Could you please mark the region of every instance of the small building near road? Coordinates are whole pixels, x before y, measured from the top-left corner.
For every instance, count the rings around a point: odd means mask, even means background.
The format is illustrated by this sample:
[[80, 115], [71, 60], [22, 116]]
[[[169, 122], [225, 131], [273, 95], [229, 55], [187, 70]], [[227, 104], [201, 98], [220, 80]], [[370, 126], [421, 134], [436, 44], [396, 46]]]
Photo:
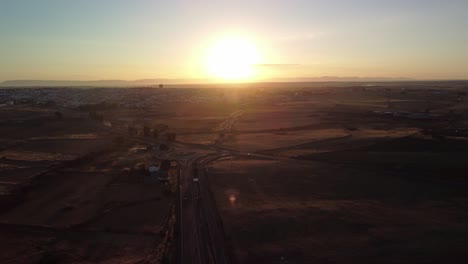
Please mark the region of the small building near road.
[[168, 174], [167, 170], [163, 170], [160, 166], [153, 165], [148, 167], [148, 172], [149, 172], [145, 177], [145, 182], [153, 182], [164, 181], [168, 181]]

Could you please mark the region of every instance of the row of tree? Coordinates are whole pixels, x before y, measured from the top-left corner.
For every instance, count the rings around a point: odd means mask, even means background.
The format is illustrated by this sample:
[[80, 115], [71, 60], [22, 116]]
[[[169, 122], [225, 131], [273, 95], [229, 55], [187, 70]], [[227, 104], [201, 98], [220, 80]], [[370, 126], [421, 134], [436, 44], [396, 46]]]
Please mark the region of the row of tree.
[[104, 116], [102, 114], [95, 112], [97, 111], [92, 111], [90, 112], [89, 113], [89, 117], [94, 120], [96, 120], [102, 122], [104, 121]]
[[[142, 129], [143, 135], [144, 137], [148, 137], [159, 138], [164, 133], [166, 135], [168, 141], [175, 141], [176, 139], [176, 133], [171, 132], [170, 134], [169, 132], [163, 133], [169, 128], [168, 127], [168, 126], [163, 124], [159, 124], [152, 128], [148, 126], [143, 126], [143, 131]], [[128, 132], [129, 136], [134, 136], [138, 135], [138, 128], [132, 125], [128, 125]]]

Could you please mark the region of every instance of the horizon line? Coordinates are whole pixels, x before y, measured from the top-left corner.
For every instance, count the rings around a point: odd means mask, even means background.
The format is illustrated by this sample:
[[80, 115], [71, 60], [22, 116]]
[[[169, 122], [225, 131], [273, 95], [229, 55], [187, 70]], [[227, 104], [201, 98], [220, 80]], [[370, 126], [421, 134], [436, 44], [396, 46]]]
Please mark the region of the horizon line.
[[[161, 82], [143, 84], [141, 83], [136, 83], [132, 84], [132, 82], [158, 80], [156, 79], [147, 79], [125, 80], [112, 79], [92, 80], [7, 80], [0, 83], [0, 88], [51, 88], [84, 87], [82, 88], [91, 87], [142, 88], [152, 86], [158, 86], [162, 84], [164, 86], [191, 85], [241, 85], [275, 83], [356, 83], [364, 83], [368, 82], [381, 83], [389, 83], [408, 82], [412, 83], [421, 82], [468, 82], [468, 78], [464, 79], [422, 79], [400, 78], [368, 77], [305, 77], [283, 78], [276, 78], [280, 80], [260, 80], [256, 81], [234, 82], [225, 81], [223, 82], [210, 81], [206, 82], [196, 82], [196, 80], [204, 80], [202, 79], [187, 79], [195, 82], [189, 82], [179, 83], [175, 82], [171, 83], [159, 83]], [[51, 84], [7, 84], [10, 82], [70, 82], [70, 84], [59, 84], [55, 85]], [[84, 83], [113, 82], [125, 82], [129, 84], [104, 84], [100, 85], [86, 84]], [[299, 79], [308, 79], [335, 78], [338, 80], [296, 80]], [[163, 79], [166, 80], [182, 80], [180, 79]], [[341, 79], [349, 79], [347, 80], [339, 80]], [[83, 85], [78, 84], [83, 82]]]

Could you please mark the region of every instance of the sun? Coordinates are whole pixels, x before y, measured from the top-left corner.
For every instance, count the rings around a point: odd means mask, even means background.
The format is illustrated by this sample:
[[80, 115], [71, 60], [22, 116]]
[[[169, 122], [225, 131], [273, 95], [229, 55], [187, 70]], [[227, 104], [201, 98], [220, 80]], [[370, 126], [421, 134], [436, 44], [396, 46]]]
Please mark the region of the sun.
[[208, 72], [212, 77], [229, 81], [238, 81], [247, 80], [255, 76], [255, 71], [254, 64], [258, 64], [260, 60], [260, 55], [252, 41], [245, 38], [235, 37], [230, 37], [221, 39], [214, 43], [209, 50], [206, 59], [206, 68]]

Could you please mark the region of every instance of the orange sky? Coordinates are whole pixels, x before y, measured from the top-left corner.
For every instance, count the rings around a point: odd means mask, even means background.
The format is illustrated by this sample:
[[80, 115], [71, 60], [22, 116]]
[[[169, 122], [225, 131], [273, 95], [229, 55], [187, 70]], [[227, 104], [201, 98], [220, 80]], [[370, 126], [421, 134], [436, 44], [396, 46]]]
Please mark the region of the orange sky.
[[[330, 76], [390, 77], [406, 77], [416, 79], [468, 79], [468, 30], [467, 1], [455, 0], [451, 1], [419, 0], [372, 1], [366, 0], [347, 1], [343, 0], [319, 1], [300, 0], [284, 1], [265, 0], [213, 1], [202, 0], [156, 1], [145, 0], [137, 1], [66, 1], [45, 0], [41, 1], [8, 1], [0, 8], [0, 33], [2, 37], [0, 44], [0, 80], [23, 79], [91, 80], [98, 79], [186, 78], [217, 78], [224, 76], [241, 76], [240, 72], [245, 72], [245, 64], [250, 64], [248, 80], [265, 80], [271, 78], [284, 78]], [[256, 48], [255, 61], [234, 47], [229, 51], [218, 52], [223, 57], [215, 68], [206, 64], [218, 42], [225, 38], [242, 38]], [[239, 73], [233, 74], [234, 67]]]

